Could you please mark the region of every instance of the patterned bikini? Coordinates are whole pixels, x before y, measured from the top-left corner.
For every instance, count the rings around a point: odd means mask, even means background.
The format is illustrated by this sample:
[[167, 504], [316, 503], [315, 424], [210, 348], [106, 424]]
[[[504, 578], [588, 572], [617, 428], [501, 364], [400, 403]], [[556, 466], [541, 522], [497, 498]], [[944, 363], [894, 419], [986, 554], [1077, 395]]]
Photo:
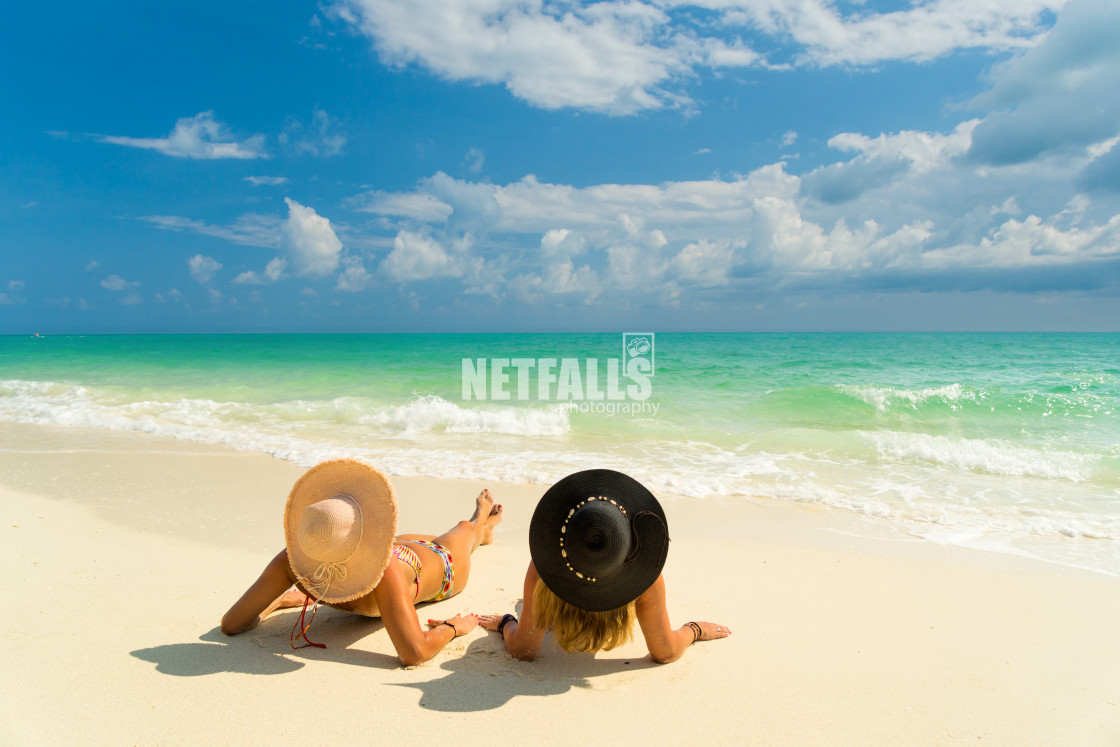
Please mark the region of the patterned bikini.
[[419, 588], [419, 582], [422, 565], [416, 552], [411, 548], [406, 546], [405, 543], [423, 546], [435, 552], [442, 560], [444, 569], [444, 575], [442, 587], [429, 601], [439, 601], [450, 596], [454, 577], [453, 560], [450, 552], [443, 546], [433, 541], [425, 540], [408, 540], [395, 543], [392, 552], [393, 556], [410, 566], [414, 571], [416, 579], [416, 589], [414, 601], [418, 600]]

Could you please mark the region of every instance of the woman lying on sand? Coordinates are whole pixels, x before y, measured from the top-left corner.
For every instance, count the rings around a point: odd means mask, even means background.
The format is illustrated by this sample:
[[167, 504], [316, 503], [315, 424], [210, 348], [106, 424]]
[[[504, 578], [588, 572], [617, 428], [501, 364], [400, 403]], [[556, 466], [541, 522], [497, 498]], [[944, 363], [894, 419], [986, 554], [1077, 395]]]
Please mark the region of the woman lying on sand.
[[493, 528], [501, 521], [501, 505], [495, 505], [487, 489], [476, 500], [475, 512], [469, 521], [461, 521], [442, 535], [396, 535], [397, 507], [394, 489], [383, 474], [360, 461], [344, 459], [320, 463], [302, 476], [289, 495], [284, 518], [286, 547], [269, 563], [259, 578], [222, 618], [221, 631], [230, 636], [249, 630], [276, 609], [303, 605], [303, 610], [292, 631], [292, 647], [321, 646], [306, 637], [319, 602], [337, 609], [369, 616], [380, 616], [402, 662], [411, 666], [430, 659], [455, 637], [467, 633], [479, 623], [476, 615], [457, 615], [447, 620], [430, 620], [431, 630], [421, 630], [416, 611], [416, 603], [441, 600], [459, 593], [467, 585], [473, 550], [492, 541]]
[[633, 621], [637, 619], [652, 659], [663, 664], [676, 660], [696, 641], [723, 638], [732, 633], [726, 626], [705, 622], [691, 622], [673, 630], [667, 612], [665, 583], [661, 571], [665, 561], [669, 539], [663, 510], [655, 497], [638, 482], [621, 473], [603, 469], [578, 472], [557, 482], [542, 497], [531, 521], [529, 541], [532, 558], [525, 577], [521, 621], [512, 615], [484, 615], [479, 619], [484, 628], [500, 633], [511, 655], [526, 661], [536, 658], [545, 633], [550, 631], [565, 651], [594, 652], [613, 648], [631, 639]]

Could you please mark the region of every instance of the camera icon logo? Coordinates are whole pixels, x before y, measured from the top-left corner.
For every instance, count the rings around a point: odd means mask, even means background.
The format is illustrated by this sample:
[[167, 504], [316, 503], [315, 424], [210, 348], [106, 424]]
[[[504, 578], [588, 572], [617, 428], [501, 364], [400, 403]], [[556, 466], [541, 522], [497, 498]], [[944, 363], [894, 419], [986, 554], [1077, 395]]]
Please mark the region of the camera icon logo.
[[[643, 359], [648, 362], [648, 375], [653, 375], [655, 358], [655, 334], [651, 332], [633, 332], [631, 333], [623, 333], [623, 340], [624, 360], [628, 368], [636, 359]], [[642, 369], [647, 368], [643, 364]]]
[[628, 354], [632, 357], [646, 354], [652, 349], [648, 339], [644, 336], [639, 336], [629, 340], [626, 347]]

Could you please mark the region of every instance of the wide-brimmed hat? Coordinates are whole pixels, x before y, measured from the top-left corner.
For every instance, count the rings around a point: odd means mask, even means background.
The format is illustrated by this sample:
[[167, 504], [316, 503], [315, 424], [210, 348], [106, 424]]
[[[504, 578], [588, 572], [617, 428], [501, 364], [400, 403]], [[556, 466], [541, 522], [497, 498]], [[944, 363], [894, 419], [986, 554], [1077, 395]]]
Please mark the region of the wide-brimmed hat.
[[572, 474], [555, 483], [540, 500], [531, 521], [529, 537], [531, 556], [539, 576], [550, 590], [566, 602], [588, 611], [605, 611], [622, 607], [637, 598], [656, 581], [665, 563], [669, 540], [664, 511], [653, 494], [635, 479], [614, 470], [596, 469]]
[[285, 543], [290, 566], [301, 584], [319, 601], [330, 603], [346, 602], [368, 594], [379, 582], [388, 565], [397, 524], [398, 513], [395, 491], [385, 475], [366, 463], [353, 459], [338, 459], [323, 462], [311, 468], [296, 482], [288, 498], [284, 514]]

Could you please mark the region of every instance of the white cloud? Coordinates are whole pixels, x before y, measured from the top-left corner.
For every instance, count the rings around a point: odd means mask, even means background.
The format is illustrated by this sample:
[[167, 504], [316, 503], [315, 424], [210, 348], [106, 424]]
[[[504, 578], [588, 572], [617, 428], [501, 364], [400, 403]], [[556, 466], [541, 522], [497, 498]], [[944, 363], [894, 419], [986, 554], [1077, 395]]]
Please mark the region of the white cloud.
[[796, 143], [799, 134], [793, 130], [788, 130], [782, 135], [781, 142], [782, 146], [790, 146]]
[[794, 54], [794, 62], [821, 66], [842, 65], [870, 65], [889, 60], [927, 61], [959, 49], [978, 48], [996, 50], [1028, 48], [1044, 30], [1044, 12], [1060, 9], [1067, 0], [930, 0], [912, 3], [906, 9], [882, 13], [869, 11], [863, 3], [852, 3], [844, 10], [828, 0], [690, 0], [672, 4], [676, 6], [699, 6], [719, 10], [725, 26], [754, 30], [777, 40], [790, 39], [800, 51]]
[[314, 109], [310, 124], [306, 125], [294, 119], [289, 119], [284, 131], [278, 137], [280, 144], [291, 148], [297, 153], [321, 157], [328, 157], [340, 154], [347, 142], [347, 136], [341, 129], [341, 122], [321, 109]]
[[154, 296], [154, 300], [159, 303], [172, 303], [181, 301], [182, 296], [181, 292], [173, 288], [165, 294], [163, 293], [156, 293]]
[[[689, 72], [688, 58], [704, 58], [704, 48], [688, 35], [664, 33], [670, 17], [655, 6], [639, 2], [602, 2], [587, 6], [570, 5], [556, 6], [512, 0], [479, 0], [418, 4], [405, 0], [349, 0], [342, 15], [373, 40], [384, 63], [400, 66], [416, 63], [449, 80], [504, 84], [513, 95], [545, 109], [576, 107], [616, 114], [627, 114], [678, 103], [681, 97], [661, 88], [675, 76]], [[732, 55], [716, 44], [706, 55], [730, 65]]]
[[25, 282], [18, 280], [11, 280], [6, 284], [8, 290], [13, 292], [17, 292], [21, 290], [25, 287]]
[[290, 183], [290, 179], [286, 177], [268, 176], [248, 176], [243, 178], [253, 186], [276, 186]]
[[981, 267], [1014, 267], [1053, 266], [1100, 258], [1120, 257], [1120, 214], [1113, 216], [1107, 223], [1100, 225], [1061, 227], [1061, 214], [1045, 220], [1033, 214], [1023, 220], [1009, 219], [990, 236], [982, 238], [978, 245], [958, 245], [928, 252], [923, 259], [923, 264], [933, 268], [966, 266]]
[[465, 157], [465, 163], [468, 169], [472, 173], [478, 173], [483, 170], [485, 159], [485, 154], [480, 148], [471, 147]]
[[289, 198], [284, 198], [289, 210], [289, 216], [284, 226], [284, 244], [287, 256], [296, 274], [301, 276], [322, 277], [331, 274], [338, 266], [342, 244], [333, 230], [328, 219], [318, 214], [314, 209], [304, 206]]
[[511, 292], [521, 300], [529, 303], [544, 300], [543, 294], [581, 294], [589, 301], [601, 294], [602, 288], [597, 273], [586, 264], [576, 269], [571, 259], [546, 265], [540, 273], [528, 273], [519, 275], [510, 280], [509, 285]]
[[503, 84], [514, 96], [545, 109], [571, 107], [620, 115], [667, 107], [691, 108], [692, 103], [680, 88], [701, 70], [775, 65], [753, 49], [752, 38], [789, 61], [777, 66], [870, 66], [888, 60], [926, 61], [962, 49], [1013, 50], [1031, 47], [1045, 31], [1046, 11], [1057, 11], [1066, 0], [932, 0], [888, 13], [871, 12], [861, 1], [842, 8], [826, 0], [700, 0], [676, 1], [606, 0], [594, 3], [544, 3], [537, 0], [440, 0], [419, 4], [405, 0], [344, 0], [332, 8], [335, 16], [370, 37], [384, 63], [400, 67], [416, 64], [447, 80]]
[[836, 150], [857, 153], [855, 158], [815, 169], [803, 177], [803, 192], [825, 202], [839, 203], [854, 199], [870, 189], [884, 187], [907, 174], [921, 174], [946, 167], [950, 160], [967, 152], [971, 143], [971, 134], [980, 120], [969, 120], [958, 125], [952, 133], [947, 134], [907, 131], [891, 134], [881, 134], [874, 138], [857, 133], [840, 133], [829, 140], [828, 145]]
[[[483, 277], [496, 266], [489, 285], [499, 293], [504, 275], [513, 278], [504, 284], [515, 297], [526, 301], [563, 293], [580, 300], [602, 298], [605, 286], [612, 289], [611, 298], [650, 294], [671, 304], [739, 289], [827, 283], [839, 288], [873, 280], [878, 288], [922, 287], [923, 278], [935, 278], [940, 287], [1012, 287], [1072, 281], [1073, 275], [1020, 274], [1038, 267], [1086, 268], [1079, 277], [1094, 278], [1093, 263], [1120, 258], [1120, 195], [1105, 194], [1068, 200], [1068, 186], [1089, 157], [1041, 161], [1031, 164], [977, 168], [965, 158], [978, 121], [968, 119], [949, 132], [840, 133], [829, 144], [849, 158], [796, 176], [780, 162], [732, 178], [656, 184], [599, 184], [580, 187], [543, 183], [531, 175], [504, 185], [456, 180], [442, 173], [421, 181], [412, 192], [378, 194], [363, 207], [387, 212], [403, 205], [420, 227], [398, 232], [391, 252], [378, 269], [389, 280], [421, 282], [425, 279]], [[977, 272], [999, 267], [1002, 272], [976, 280]], [[1112, 154], [1101, 145], [1097, 158]]]
[[[140, 219], [163, 230], [186, 231], [223, 239], [234, 243], [276, 249], [282, 254], [270, 261], [261, 273], [250, 271], [240, 273], [233, 282], [241, 284], [265, 284], [275, 282], [284, 276], [284, 271], [289, 268], [298, 276], [315, 278], [328, 276], [336, 270], [343, 255], [343, 245], [327, 218], [319, 215], [313, 208], [307, 207], [289, 198], [284, 198], [289, 211], [287, 219], [267, 215], [249, 214], [241, 216], [231, 226], [219, 226], [179, 216], [147, 216]], [[192, 260], [192, 275], [197, 265], [200, 272], [209, 267], [205, 260], [215, 261], [207, 257]]]
[[690, 281], [703, 287], [709, 287], [726, 285], [729, 281], [728, 274], [735, 264], [734, 253], [735, 249], [745, 246], [745, 242], [734, 242], [727, 240], [710, 241], [701, 239], [685, 246], [670, 262], [668, 272], [677, 281]]
[[252, 271], [245, 271], [236, 276], [233, 281], [235, 284], [260, 285], [274, 283], [283, 277], [283, 273], [287, 265], [287, 261], [279, 256], [271, 260], [260, 274]]
[[584, 237], [565, 228], [566, 229], [551, 229], [542, 236], [540, 246], [542, 253], [545, 257], [556, 258], [568, 258], [579, 255], [585, 252], [587, 248], [587, 242]]
[[1023, 163], [1047, 153], [1071, 153], [1120, 135], [1120, 43], [1120, 6], [1112, 0], [1075, 0], [1062, 9], [1052, 30], [1041, 44], [1025, 53], [997, 65], [991, 74], [992, 88], [975, 98], [972, 105], [993, 111], [975, 131], [970, 155], [979, 162], [1002, 164]]
[[881, 134], [874, 139], [858, 133], [841, 133], [828, 140], [828, 146], [843, 152], [855, 152], [871, 158], [897, 158], [909, 161], [915, 173], [923, 173], [944, 165], [947, 159], [961, 155], [969, 149], [973, 131], [980, 120], [969, 120], [958, 125], [952, 133], [945, 134], [916, 131], [904, 131], [893, 134]]
[[250, 213], [242, 216], [231, 226], [218, 226], [179, 216], [153, 215], [139, 218], [160, 229], [179, 232], [187, 231], [226, 240], [237, 244], [269, 248], [278, 248], [282, 238], [282, 220], [276, 217]]
[[424, 280], [435, 278], [462, 276], [463, 270], [461, 262], [436, 241], [430, 237], [401, 230], [396, 236], [392, 251], [380, 264], [379, 271], [392, 281], [401, 282]]
[[218, 262], [212, 257], [197, 254], [188, 259], [188, 264], [191, 276], [200, 283], [205, 284], [209, 282], [217, 271], [221, 269], [222, 264]]
[[454, 209], [429, 193], [389, 193], [373, 191], [349, 199], [346, 205], [360, 211], [427, 222], [445, 221]]
[[215, 120], [212, 111], [205, 111], [195, 116], [178, 120], [170, 134], [163, 138], [139, 138], [119, 136], [105, 136], [97, 138], [101, 142], [144, 149], [151, 149], [173, 157], [199, 159], [249, 159], [270, 157], [264, 148], [264, 135], [255, 135], [240, 141], [235, 140], [224, 124]]
[[116, 274], [111, 274], [100, 282], [100, 286], [105, 289], [113, 291], [123, 291], [139, 285], [139, 281], [128, 281]]
[[367, 288], [373, 281], [373, 275], [369, 273], [357, 258], [349, 258], [344, 269], [339, 275], [336, 285], [336, 289], [346, 292], [359, 292]]

